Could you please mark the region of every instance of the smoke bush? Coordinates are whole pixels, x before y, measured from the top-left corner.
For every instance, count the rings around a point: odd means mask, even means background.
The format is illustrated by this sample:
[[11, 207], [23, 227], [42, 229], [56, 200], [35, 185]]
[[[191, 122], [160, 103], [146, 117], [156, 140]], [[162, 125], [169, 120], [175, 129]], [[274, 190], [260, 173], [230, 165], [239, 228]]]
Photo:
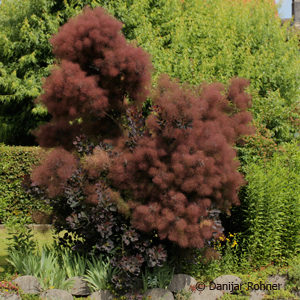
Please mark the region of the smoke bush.
[[[147, 54], [141, 49], [128, 44], [120, 32], [121, 23], [108, 16], [102, 8], [89, 9], [63, 26], [57, 35], [51, 38], [58, 65], [46, 80], [41, 100], [52, 115], [51, 122], [41, 126], [37, 133], [38, 141], [42, 147], [57, 147], [32, 174], [33, 185], [41, 186], [48, 195], [56, 217], [55, 225], [58, 230], [66, 229], [83, 238], [75, 248], [88, 251], [94, 248], [109, 255], [115, 255], [115, 264], [123, 268], [123, 274], [137, 276], [146, 262], [150, 268], [160, 264], [167, 258], [161, 240], [172, 242], [182, 247], [203, 247], [205, 242], [221, 231], [220, 225], [213, 219], [211, 211], [226, 210], [239, 203], [237, 192], [243, 181], [242, 175], [237, 172], [238, 163], [233, 145], [241, 140], [242, 135], [251, 133], [251, 114], [245, 111], [251, 104], [251, 97], [243, 91], [249, 83], [243, 79], [233, 79], [227, 91], [221, 84], [204, 85], [196, 89], [172, 81], [166, 76], [161, 76], [158, 87], [153, 91], [151, 112], [146, 118], [139, 108], [149, 93], [151, 65]], [[82, 133], [86, 136], [88, 142], [82, 142]]]
[[141, 49], [128, 44], [120, 31], [123, 24], [106, 14], [102, 7], [94, 10], [87, 8], [83, 14], [71, 20], [62, 27], [57, 35], [52, 38], [53, 52], [60, 63], [58, 67], [54, 69], [43, 86], [44, 92], [40, 99], [52, 116], [51, 122], [40, 127], [36, 135], [40, 145], [46, 147], [61, 146], [69, 150], [73, 147], [72, 140], [78, 135], [83, 132], [95, 137], [104, 136], [115, 137], [121, 134], [117, 120], [126, 108], [124, 101], [126, 95], [138, 105], [145, 100], [149, 90], [151, 66], [148, 54]]
[[108, 175], [117, 189], [130, 191], [131, 195], [129, 205], [132, 210], [132, 222], [135, 227], [143, 231], [157, 230], [161, 239], [167, 238], [183, 247], [204, 247], [204, 241], [211, 238], [213, 233], [218, 231], [213, 222], [208, 216], [208, 211], [213, 208], [227, 210], [234, 204], [240, 204], [236, 193], [243, 182], [242, 175], [237, 172], [238, 163], [235, 159], [236, 153], [232, 146], [242, 134], [247, 134], [252, 131], [248, 125], [252, 115], [244, 110], [250, 106], [250, 97], [243, 91], [248, 83], [242, 79], [233, 79], [226, 96], [223, 96], [223, 87], [219, 84], [206, 85], [199, 94], [180, 87], [178, 83], [172, 82], [166, 77], [162, 77], [153, 98], [155, 108], [146, 121], [146, 134], [139, 138], [133, 150], [127, 148], [126, 143], [119, 151], [123, 154], [116, 157]]
[[50, 197], [54, 197], [58, 195], [62, 191], [64, 186], [73, 173], [76, 169], [76, 165], [77, 163], [73, 155], [61, 148], [57, 148], [52, 151], [46, 158], [43, 162], [43, 164], [37, 167], [32, 174], [32, 178], [33, 182], [37, 185], [46, 186]]

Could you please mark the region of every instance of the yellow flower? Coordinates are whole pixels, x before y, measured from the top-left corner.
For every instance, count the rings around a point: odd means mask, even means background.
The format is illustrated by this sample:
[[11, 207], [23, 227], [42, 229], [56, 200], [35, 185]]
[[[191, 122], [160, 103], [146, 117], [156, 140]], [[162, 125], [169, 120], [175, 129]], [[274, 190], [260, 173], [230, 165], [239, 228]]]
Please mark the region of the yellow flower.
[[235, 240], [232, 245], [230, 246], [232, 247], [234, 247], [238, 244], [237, 243]]

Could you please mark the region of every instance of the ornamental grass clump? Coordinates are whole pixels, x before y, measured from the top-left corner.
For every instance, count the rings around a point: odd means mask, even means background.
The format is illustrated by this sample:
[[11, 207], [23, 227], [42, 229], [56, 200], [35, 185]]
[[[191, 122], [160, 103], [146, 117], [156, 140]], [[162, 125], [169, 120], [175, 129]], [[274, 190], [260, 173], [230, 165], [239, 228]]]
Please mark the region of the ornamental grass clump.
[[[141, 49], [128, 44], [121, 33], [121, 23], [110, 17], [101, 7], [93, 10], [85, 9], [84, 13], [71, 20], [52, 38], [53, 50], [57, 58], [57, 65], [44, 83], [44, 94], [39, 98], [52, 115], [52, 120], [38, 129], [36, 136], [41, 146], [52, 148], [48, 156], [33, 172], [31, 178], [33, 182], [29, 190], [40, 195], [46, 195], [56, 217], [53, 223], [58, 231], [64, 229], [80, 237], [73, 246], [73, 250], [103, 254], [110, 258], [112, 266], [120, 268], [120, 272], [111, 277], [115, 287], [121, 289], [128, 288], [131, 278], [138, 278], [146, 266], [152, 268], [163, 265], [167, 259], [166, 245], [175, 244], [181, 247], [203, 247], [207, 241], [222, 231], [220, 226], [209, 213], [212, 209], [229, 210], [231, 206], [239, 204], [237, 193], [243, 182], [242, 175], [237, 172], [238, 164], [233, 144], [242, 142], [242, 136], [251, 133], [251, 115], [247, 110], [251, 104], [251, 97], [244, 91], [248, 84], [247, 80], [236, 78], [232, 80], [228, 89], [219, 84], [204, 85], [198, 88], [183, 86], [163, 75], [156, 89], [150, 94], [151, 65], [148, 54]], [[148, 95], [152, 98], [152, 106], [147, 113], [141, 108]]]
[[58, 261], [56, 254], [53, 250], [44, 246], [40, 252], [36, 251], [32, 253], [25, 253], [21, 251], [14, 250], [9, 253], [9, 259], [7, 259], [8, 263], [13, 266], [16, 272], [22, 276], [27, 275], [35, 276], [39, 281], [42, 289], [46, 290], [50, 288], [64, 289], [69, 287], [74, 283], [66, 281], [66, 271], [62, 268]]

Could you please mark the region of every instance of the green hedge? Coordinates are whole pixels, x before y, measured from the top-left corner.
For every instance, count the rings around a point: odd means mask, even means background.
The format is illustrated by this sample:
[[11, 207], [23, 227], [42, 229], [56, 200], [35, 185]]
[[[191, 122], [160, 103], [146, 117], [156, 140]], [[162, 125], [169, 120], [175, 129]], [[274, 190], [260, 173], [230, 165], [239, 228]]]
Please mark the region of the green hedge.
[[0, 145], [0, 223], [4, 222], [13, 216], [27, 218], [30, 222], [30, 211], [39, 209], [44, 210], [48, 208], [37, 199], [35, 199], [25, 193], [21, 185], [24, 175], [29, 174], [34, 164], [38, 163], [43, 152], [40, 147], [16, 147]]
[[281, 261], [288, 257], [295, 255], [300, 248], [300, 176], [300, 146], [295, 143], [285, 145], [283, 152], [278, 152], [269, 160], [249, 164], [245, 167], [247, 184], [242, 205], [244, 213], [244, 228], [247, 228], [244, 234], [247, 251], [252, 259], [253, 263], [258, 262], [261, 264], [273, 261]]

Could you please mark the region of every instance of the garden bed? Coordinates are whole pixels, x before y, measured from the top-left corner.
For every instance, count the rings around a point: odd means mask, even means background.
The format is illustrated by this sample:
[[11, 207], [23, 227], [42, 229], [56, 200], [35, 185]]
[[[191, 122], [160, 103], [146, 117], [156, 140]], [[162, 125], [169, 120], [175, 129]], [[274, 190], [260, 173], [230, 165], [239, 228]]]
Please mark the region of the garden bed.
[[[289, 261], [288, 265], [282, 267], [271, 265], [253, 270], [249, 269], [238, 272], [231, 272], [232, 264], [226, 255], [222, 259], [225, 263], [220, 271], [220, 260], [216, 259], [203, 266], [203, 271], [206, 267], [207, 273], [198, 271], [198, 276], [170, 273], [168, 268], [157, 268], [158, 273], [144, 273], [139, 288], [135, 294], [128, 293], [123, 296], [113, 297], [114, 286], [110, 285], [108, 290], [101, 289], [101, 281], [94, 281], [94, 285], [88, 285], [83, 279], [87, 272], [79, 268], [84, 265], [79, 261], [72, 265], [73, 253], [69, 253], [64, 259], [64, 269], [68, 269], [69, 275], [65, 278], [58, 279], [61, 284], [66, 278], [74, 279], [75, 286], [62, 288], [56, 285], [58, 280], [49, 280], [48, 285], [41, 286], [43, 278], [47, 277], [46, 273], [37, 278], [21, 272], [17, 277], [6, 262], [4, 266], [5, 272], [0, 273], [0, 281], [3, 280], [1, 284], [12, 293], [17, 291], [21, 298], [14, 298], [27, 300], [44, 299], [48, 295], [56, 295], [61, 299], [120, 299], [124, 300], [135, 299], [147, 299], [143, 296], [151, 296], [151, 300], [157, 300], [164, 296], [166, 300], [175, 300], [228, 299], [262, 299], [263, 295], [267, 299], [295, 299], [299, 296], [300, 270], [300, 262], [299, 257]], [[40, 232], [40, 225], [30, 224], [29, 229], [34, 231], [34, 237], [37, 241], [39, 252], [43, 249], [43, 245], [51, 246], [53, 242], [51, 226], [45, 226], [50, 230]], [[97, 267], [92, 271], [101, 276], [101, 268], [105, 268], [105, 264], [99, 263], [96, 258], [92, 264]], [[7, 243], [8, 234], [5, 229], [0, 229], [1, 246]], [[3, 267], [3, 262], [8, 256], [6, 250], [1, 247], [2, 259], [0, 267]], [[54, 258], [58, 256], [54, 249], [52, 253], [47, 253]], [[201, 262], [196, 260], [195, 264], [201, 266]], [[224, 269], [226, 259], [228, 269]], [[21, 261], [27, 261], [26, 255]], [[265, 287], [261, 284], [273, 284]], [[54, 271], [51, 276], [59, 274]], [[2, 292], [8, 294], [2, 287]], [[36, 265], [40, 264], [36, 259]]]

